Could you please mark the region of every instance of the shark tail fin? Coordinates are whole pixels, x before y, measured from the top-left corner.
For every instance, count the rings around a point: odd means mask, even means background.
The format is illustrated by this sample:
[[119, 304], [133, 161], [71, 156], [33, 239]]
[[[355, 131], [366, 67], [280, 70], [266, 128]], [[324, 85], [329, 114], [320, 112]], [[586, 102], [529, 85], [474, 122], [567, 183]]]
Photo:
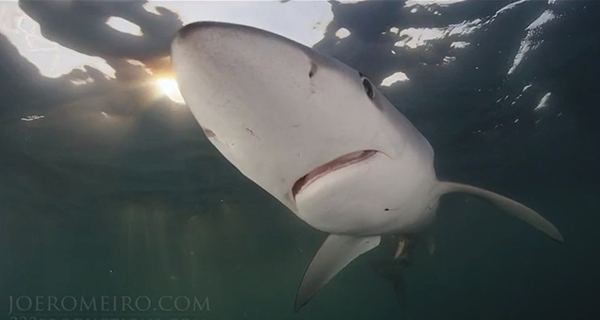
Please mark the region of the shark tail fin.
[[504, 210], [508, 213], [528, 223], [539, 230], [543, 232], [550, 237], [555, 240], [562, 243], [564, 240], [557, 228], [550, 222], [533, 210], [524, 205], [513, 200], [493, 192], [472, 186], [450, 182], [439, 182], [437, 190], [440, 195], [457, 192], [466, 193], [485, 200]]

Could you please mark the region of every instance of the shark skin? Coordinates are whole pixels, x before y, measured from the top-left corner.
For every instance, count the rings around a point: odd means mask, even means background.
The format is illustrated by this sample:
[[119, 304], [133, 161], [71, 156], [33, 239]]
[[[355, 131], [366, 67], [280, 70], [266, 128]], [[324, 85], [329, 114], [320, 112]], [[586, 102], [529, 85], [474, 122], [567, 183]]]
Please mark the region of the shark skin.
[[305, 304], [330, 280], [354, 259], [378, 246], [382, 235], [412, 235], [421, 233], [434, 221], [440, 196], [454, 192], [462, 192], [484, 199], [528, 223], [560, 243], [564, 239], [555, 226], [533, 210], [515, 201], [487, 190], [457, 183], [438, 181], [434, 168], [434, 152], [426, 138], [382, 95], [365, 75], [340, 62], [284, 37], [252, 27], [218, 22], [197, 22], [182, 27], [172, 42], [171, 59], [182, 96], [208, 139], [235, 168], [282, 203], [293, 213], [309, 225], [329, 235], [309, 265], [298, 291], [295, 307], [296, 311]]

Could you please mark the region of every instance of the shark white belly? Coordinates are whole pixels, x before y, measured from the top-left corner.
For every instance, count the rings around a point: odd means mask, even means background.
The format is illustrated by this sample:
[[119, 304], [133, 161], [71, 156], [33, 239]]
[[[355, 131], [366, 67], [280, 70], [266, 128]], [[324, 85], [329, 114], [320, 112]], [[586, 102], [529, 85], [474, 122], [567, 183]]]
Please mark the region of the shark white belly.
[[418, 131], [374, 86], [364, 75], [342, 63], [283, 37], [261, 30], [245, 26], [213, 22], [201, 22], [188, 25], [180, 30], [172, 44], [172, 60], [181, 92], [196, 119], [213, 145], [242, 173], [280, 201], [301, 219], [315, 228], [331, 234], [317, 253], [306, 273], [297, 297], [296, 310], [303, 305], [336, 274], [355, 258], [377, 246], [381, 235], [417, 233], [433, 221], [440, 195], [451, 192], [465, 192], [488, 200], [529, 223], [558, 241], [562, 241], [562, 236], [552, 224], [532, 210], [512, 200], [479, 188], [437, 180], [433, 165], [433, 151], [429, 143]]

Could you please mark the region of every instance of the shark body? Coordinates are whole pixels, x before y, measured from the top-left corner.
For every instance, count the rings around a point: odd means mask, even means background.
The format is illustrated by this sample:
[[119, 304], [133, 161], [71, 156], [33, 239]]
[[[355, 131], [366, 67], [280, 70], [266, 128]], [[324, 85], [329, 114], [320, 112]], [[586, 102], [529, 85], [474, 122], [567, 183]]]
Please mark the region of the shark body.
[[376, 88], [366, 76], [344, 64], [284, 37], [252, 27], [216, 22], [198, 22], [182, 27], [172, 43], [171, 58], [182, 96], [209, 140], [233, 166], [282, 203], [292, 212], [312, 227], [330, 234], [316, 254], [308, 268], [299, 289], [295, 306], [296, 310], [308, 302], [326, 283], [355, 258], [379, 245], [382, 235], [417, 235], [434, 221], [440, 195], [452, 192], [464, 192], [485, 199], [527, 222], [561, 243], [563, 238], [552, 224], [528, 207], [495, 193], [471, 186], [437, 180], [434, 168], [434, 152], [428, 141]]

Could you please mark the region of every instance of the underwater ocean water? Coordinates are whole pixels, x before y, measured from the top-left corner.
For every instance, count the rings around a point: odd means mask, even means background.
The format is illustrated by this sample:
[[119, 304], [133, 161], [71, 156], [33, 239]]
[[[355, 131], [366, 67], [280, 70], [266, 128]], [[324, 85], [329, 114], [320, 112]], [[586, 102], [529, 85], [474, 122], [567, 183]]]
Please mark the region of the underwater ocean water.
[[[600, 2], [555, 0], [485, 1], [478, 0], [394, 1], [29, 1], [0, 2], [0, 319], [21, 320], [64, 319], [596, 319], [600, 263], [597, 255], [600, 243], [598, 197], [600, 189], [599, 106]], [[185, 24], [205, 20], [216, 20], [255, 26], [287, 37], [333, 57], [364, 73], [431, 143], [435, 152], [435, 167], [439, 178], [471, 184], [504, 194], [537, 210], [560, 230], [565, 240], [563, 245], [483, 201], [461, 194], [443, 196], [434, 226], [435, 252], [416, 246], [410, 265], [383, 273], [377, 263], [393, 254], [394, 248], [383, 245], [353, 261], [296, 314], [293, 310], [298, 286], [307, 267], [326, 235], [301, 221], [274, 198], [243, 176], [211, 145], [179, 95], [169, 60], [169, 46], [176, 31]], [[400, 281], [402, 297], [395, 293]]]

